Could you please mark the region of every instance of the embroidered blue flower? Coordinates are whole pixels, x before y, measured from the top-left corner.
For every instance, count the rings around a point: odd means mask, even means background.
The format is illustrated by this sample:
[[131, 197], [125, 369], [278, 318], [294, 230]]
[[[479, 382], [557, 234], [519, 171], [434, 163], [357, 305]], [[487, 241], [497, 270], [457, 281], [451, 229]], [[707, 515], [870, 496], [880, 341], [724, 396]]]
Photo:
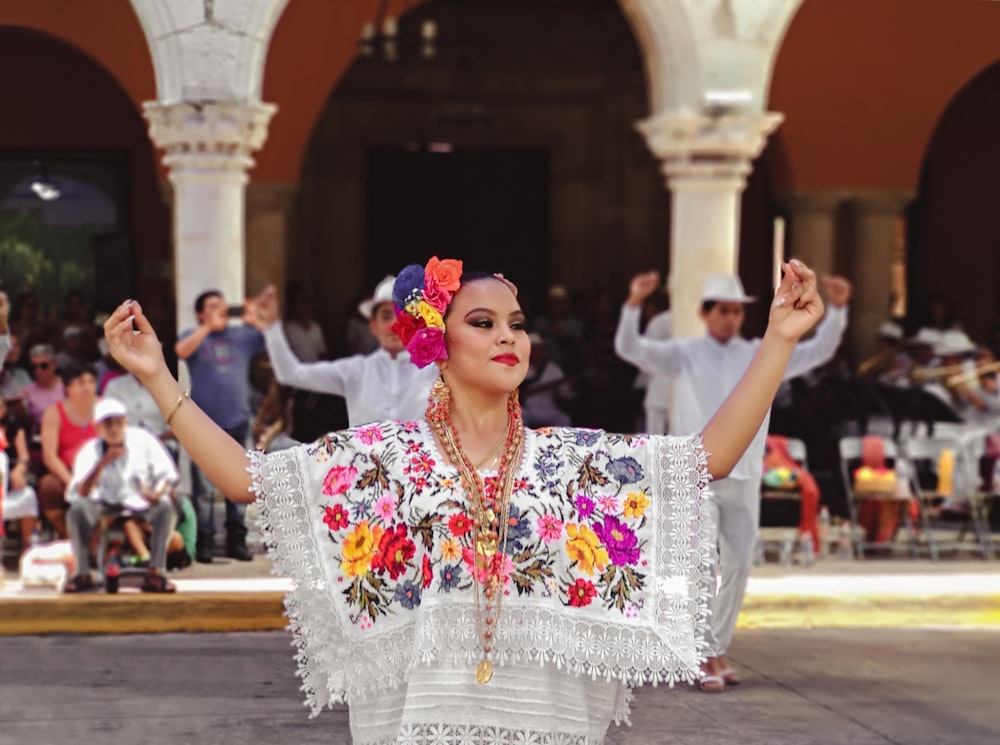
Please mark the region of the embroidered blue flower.
[[440, 585], [440, 589], [449, 593], [452, 589], [457, 588], [462, 578], [463, 570], [460, 564], [449, 564], [442, 567], [439, 573]]
[[599, 441], [599, 434], [597, 431], [587, 430], [580, 430], [576, 432], [575, 439], [575, 445], [583, 447], [591, 447]]
[[519, 508], [512, 504], [509, 509], [508, 524], [508, 540], [513, 543], [518, 543], [519, 539], [531, 537], [532, 532], [531, 526], [527, 518], [521, 518]]
[[636, 483], [644, 478], [644, 473], [639, 463], [633, 457], [623, 457], [610, 462], [607, 468], [608, 473], [614, 478], [622, 484], [629, 484]]
[[404, 607], [411, 610], [420, 605], [421, 597], [421, 588], [410, 580], [406, 580], [403, 584], [397, 586], [395, 590], [395, 599]]
[[353, 521], [358, 522], [370, 518], [370, 509], [371, 505], [369, 500], [365, 499], [361, 499], [360, 501], [353, 505], [352, 511], [353, 515]]

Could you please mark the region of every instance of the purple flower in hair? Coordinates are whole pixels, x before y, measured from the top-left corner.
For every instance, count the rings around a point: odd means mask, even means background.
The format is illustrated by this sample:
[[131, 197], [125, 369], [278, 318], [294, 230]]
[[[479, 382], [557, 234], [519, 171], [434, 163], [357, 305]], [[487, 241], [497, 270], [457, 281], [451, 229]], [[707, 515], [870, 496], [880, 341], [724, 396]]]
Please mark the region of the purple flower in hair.
[[436, 361], [447, 359], [447, 350], [443, 330], [436, 328], [424, 328], [417, 331], [410, 340], [407, 347], [411, 360], [417, 367], [422, 368]]
[[423, 292], [425, 281], [424, 272], [424, 268], [416, 264], [412, 264], [407, 266], [398, 274], [393, 287], [393, 301], [397, 308], [405, 308], [412, 293], [416, 291]]

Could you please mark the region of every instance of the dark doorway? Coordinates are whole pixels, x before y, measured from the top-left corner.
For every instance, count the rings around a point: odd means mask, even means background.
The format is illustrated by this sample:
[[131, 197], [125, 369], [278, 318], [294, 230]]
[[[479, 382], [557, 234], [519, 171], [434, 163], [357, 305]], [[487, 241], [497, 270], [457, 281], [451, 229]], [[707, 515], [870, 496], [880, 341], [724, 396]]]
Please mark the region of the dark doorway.
[[464, 149], [443, 142], [422, 146], [371, 146], [368, 156], [368, 217], [367, 286], [374, 286], [383, 276], [411, 263], [424, 263], [431, 255], [464, 260], [466, 269], [501, 272], [512, 279], [528, 297], [541, 297], [547, 284], [549, 197], [548, 150], [537, 148]]

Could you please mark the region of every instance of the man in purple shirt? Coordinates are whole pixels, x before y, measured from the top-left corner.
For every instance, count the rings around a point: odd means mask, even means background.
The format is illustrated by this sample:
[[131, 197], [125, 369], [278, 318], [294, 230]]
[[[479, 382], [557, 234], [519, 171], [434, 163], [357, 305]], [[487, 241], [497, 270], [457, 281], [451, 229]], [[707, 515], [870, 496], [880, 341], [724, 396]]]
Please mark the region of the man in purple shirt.
[[[178, 358], [186, 362], [191, 378], [191, 397], [217, 424], [242, 445], [247, 445], [250, 418], [249, 401], [249, 366], [253, 356], [264, 349], [263, 338], [259, 331], [248, 325], [229, 326], [228, 306], [222, 292], [209, 290], [199, 295], [194, 305], [198, 327], [181, 332], [175, 347]], [[196, 558], [200, 563], [212, 562], [215, 530], [214, 517], [214, 488], [197, 466], [191, 463], [192, 497], [198, 519]], [[245, 506], [226, 499], [226, 555], [242, 561], [253, 559], [246, 545]]]

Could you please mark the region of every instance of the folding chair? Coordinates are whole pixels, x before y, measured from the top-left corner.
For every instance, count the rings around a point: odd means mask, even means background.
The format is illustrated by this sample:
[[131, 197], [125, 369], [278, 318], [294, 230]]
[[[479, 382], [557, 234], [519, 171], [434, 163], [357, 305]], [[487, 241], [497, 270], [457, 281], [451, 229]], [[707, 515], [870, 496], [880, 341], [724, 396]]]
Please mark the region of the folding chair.
[[[859, 503], [864, 500], [874, 500], [880, 503], [892, 502], [898, 504], [899, 516], [899, 524], [905, 526], [907, 533], [906, 547], [911, 557], [916, 557], [918, 553], [917, 534], [909, 513], [909, 506], [911, 497], [908, 488], [905, 494], [900, 490], [890, 492], [882, 491], [856, 491], [854, 473], [862, 464], [862, 437], [851, 436], [840, 438], [838, 445], [841, 473], [850, 516], [853, 528], [851, 538], [855, 556], [861, 559], [867, 549], [885, 549], [896, 550], [900, 547], [894, 537], [888, 544], [869, 541], [860, 526], [859, 513]], [[887, 437], [880, 436], [887, 468], [895, 469], [901, 456], [895, 443]]]
[[[792, 549], [798, 546], [800, 537], [798, 531], [801, 515], [801, 492], [799, 487], [789, 488], [773, 488], [761, 482], [761, 500], [760, 523], [758, 532], [761, 545], [758, 550], [769, 550], [787, 551], [790, 538], [792, 542]], [[801, 466], [807, 466], [807, 450], [804, 442], [796, 438], [787, 438], [788, 452], [792, 459]], [[813, 546], [814, 552], [819, 552], [820, 546]]]
[[[940, 549], [956, 550], [969, 549], [980, 552], [985, 560], [992, 557], [991, 537], [988, 523], [983, 514], [984, 500], [978, 488], [978, 461], [973, 444], [978, 438], [962, 439], [936, 436], [911, 438], [902, 441], [902, 450], [909, 466], [911, 488], [920, 501], [922, 527], [933, 558], [937, 558]], [[951, 494], [938, 493], [939, 464], [945, 451], [950, 451], [954, 459]], [[936, 531], [954, 528], [957, 523], [959, 532], [952, 540], [942, 541], [935, 535]], [[976, 542], [970, 544], [964, 538], [971, 527]]]

